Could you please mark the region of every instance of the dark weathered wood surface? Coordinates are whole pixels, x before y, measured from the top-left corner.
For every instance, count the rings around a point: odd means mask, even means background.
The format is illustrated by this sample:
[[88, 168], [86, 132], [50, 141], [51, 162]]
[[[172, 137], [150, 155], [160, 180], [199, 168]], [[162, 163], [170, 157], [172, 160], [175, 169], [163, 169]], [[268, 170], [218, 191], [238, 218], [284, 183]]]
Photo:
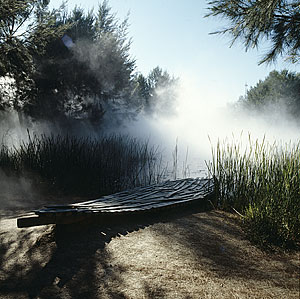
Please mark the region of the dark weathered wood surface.
[[56, 224], [80, 221], [92, 214], [99, 214], [100, 216], [109, 213], [112, 215], [117, 214], [137, 213], [185, 204], [203, 199], [213, 192], [213, 183], [211, 179], [198, 179], [185, 179], [173, 181], [168, 181], [163, 183], [129, 190], [102, 197], [98, 199], [78, 203], [63, 205], [50, 205], [38, 210], [33, 211], [37, 216], [18, 219], [18, 227], [24, 227], [47, 224]]

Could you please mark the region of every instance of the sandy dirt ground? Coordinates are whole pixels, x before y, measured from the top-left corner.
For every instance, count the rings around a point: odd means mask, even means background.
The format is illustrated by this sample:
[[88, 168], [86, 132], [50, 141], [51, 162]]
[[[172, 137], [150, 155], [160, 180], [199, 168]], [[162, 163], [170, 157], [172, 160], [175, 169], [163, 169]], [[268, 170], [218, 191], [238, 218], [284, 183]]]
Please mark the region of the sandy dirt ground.
[[266, 253], [251, 244], [248, 240], [232, 215], [215, 211], [200, 211], [193, 208], [180, 211], [168, 211], [158, 216], [147, 216], [99, 225], [82, 225], [63, 227], [45, 226], [22, 229], [16, 227], [17, 212], [0, 211], [0, 298], [154, 298], [299, 298], [299, 253]]

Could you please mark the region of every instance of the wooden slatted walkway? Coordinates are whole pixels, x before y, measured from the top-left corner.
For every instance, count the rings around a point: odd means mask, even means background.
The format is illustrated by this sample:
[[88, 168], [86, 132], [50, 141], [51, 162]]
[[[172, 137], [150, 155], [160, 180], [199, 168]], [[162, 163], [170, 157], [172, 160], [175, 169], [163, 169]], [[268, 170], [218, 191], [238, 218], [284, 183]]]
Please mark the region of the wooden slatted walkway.
[[159, 184], [152, 185], [145, 187], [140, 187], [106, 196], [93, 200], [78, 203], [63, 205], [53, 205], [47, 206], [39, 210], [34, 211], [35, 215], [32, 217], [24, 217], [17, 220], [18, 227], [25, 227], [49, 224], [63, 224], [81, 221], [91, 216], [114, 215], [138, 213], [143, 212], [181, 205], [204, 199], [212, 193], [214, 188], [212, 179], [198, 179], [185, 179], [173, 181], [169, 181]]

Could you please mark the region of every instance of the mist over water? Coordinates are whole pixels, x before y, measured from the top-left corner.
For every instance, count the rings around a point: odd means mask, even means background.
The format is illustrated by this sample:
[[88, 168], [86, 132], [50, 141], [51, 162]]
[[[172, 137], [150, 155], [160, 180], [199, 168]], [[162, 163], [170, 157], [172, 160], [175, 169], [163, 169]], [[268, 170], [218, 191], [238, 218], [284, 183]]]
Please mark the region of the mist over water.
[[258, 112], [249, 111], [245, 111], [238, 108], [234, 108], [234, 104], [225, 103], [220, 106], [220, 99], [215, 99], [209, 98], [188, 78], [180, 78], [181, 84], [177, 94], [177, 99], [176, 114], [169, 116], [156, 114], [152, 116], [141, 116], [137, 121], [126, 124], [121, 130], [122, 133], [126, 133], [139, 138], [145, 139], [149, 139], [152, 144], [157, 144], [162, 151], [165, 161], [167, 161], [169, 166], [173, 164], [173, 156], [176, 145], [178, 149], [178, 177], [183, 172], [179, 169], [187, 164], [190, 176], [202, 176], [206, 174], [206, 170], [205, 161], [211, 160], [211, 152], [212, 146], [215, 146], [218, 140], [222, 142], [228, 140], [228, 142], [235, 140], [246, 146], [248, 144], [250, 135], [252, 141], [266, 142], [271, 144], [275, 142], [280, 143], [293, 142], [299, 140], [299, 124], [288, 115], [283, 104], [275, 106], [267, 107], [262, 111]]
[[157, 146], [162, 155], [164, 165], [168, 165], [169, 172], [174, 171], [173, 166], [174, 160], [177, 159], [177, 177], [188, 176], [206, 176], [206, 170], [205, 161], [211, 160], [211, 150], [218, 140], [222, 141], [227, 140], [231, 143], [232, 139], [247, 145], [250, 134], [252, 141], [259, 140], [264, 140], [270, 143], [277, 142], [292, 142], [299, 139], [299, 124], [288, 115], [283, 104], [273, 107], [265, 107], [264, 111], [254, 113], [235, 108], [233, 104], [224, 103], [218, 98], [214, 98], [206, 93], [189, 77], [180, 78], [180, 84], [176, 91], [177, 99], [175, 110], [168, 114], [165, 106], [162, 114], [160, 109], [151, 115], [144, 113], [140, 114], [133, 120], [126, 120], [120, 125], [113, 121], [114, 114], [107, 113], [108, 117], [102, 126], [98, 128], [86, 122], [71, 128], [65, 128], [60, 125], [47, 121], [33, 122], [16, 111], [1, 112], [1, 135], [2, 141], [9, 146], [18, 146], [20, 142], [28, 140], [28, 133], [33, 134], [68, 134], [72, 135], [96, 137], [109, 134], [117, 134], [128, 135], [135, 138], [148, 141], [150, 145]]
[[[200, 88], [198, 89], [191, 80], [184, 78], [181, 81], [181, 86], [178, 92], [178, 100], [175, 114], [168, 117], [164, 115], [144, 116], [140, 117], [138, 121], [127, 124], [122, 131], [139, 138], [149, 139], [153, 144], [157, 144], [163, 152], [164, 158], [170, 166], [173, 160], [173, 156], [176, 144], [178, 149], [178, 168], [188, 166], [189, 176], [201, 176], [206, 175], [206, 168], [205, 161], [211, 160], [211, 151], [218, 141], [238, 142], [245, 146], [249, 143], [249, 136], [252, 141], [266, 142], [272, 144], [275, 142], [280, 143], [296, 142], [299, 138], [299, 124], [288, 115], [283, 104], [277, 106], [267, 107], [261, 112], [246, 111], [235, 107], [233, 103], [225, 103], [220, 106], [220, 99], [212, 99], [203, 94]], [[179, 169], [179, 177], [182, 170]]]

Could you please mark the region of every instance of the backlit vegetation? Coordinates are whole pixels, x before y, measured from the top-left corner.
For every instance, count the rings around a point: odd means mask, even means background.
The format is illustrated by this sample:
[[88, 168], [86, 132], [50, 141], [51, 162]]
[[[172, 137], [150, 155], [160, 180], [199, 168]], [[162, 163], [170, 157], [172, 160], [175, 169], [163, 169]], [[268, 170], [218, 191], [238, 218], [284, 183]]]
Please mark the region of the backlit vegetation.
[[214, 201], [214, 205], [219, 208], [226, 210], [235, 210], [239, 212], [243, 215], [243, 221], [250, 234], [251, 239], [263, 245], [274, 244], [286, 247], [296, 247], [300, 240], [300, 143], [278, 144], [280, 143], [269, 144], [264, 140], [260, 143], [257, 139], [254, 143], [249, 136], [249, 143], [247, 147], [243, 147], [241, 142], [218, 142], [212, 153], [212, 160], [208, 165], [209, 170], [214, 179], [216, 194]]
[[95, 139], [89, 138], [82, 138], [67, 136], [50, 136], [42, 135], [40, 136], [29, 136], [29, 140], [22, 143], [19, 147], [9, 148], [3, 143], [0, 149], [0, 168], [11, 175], [31, 175], [38, 176], [42, 181], [52, 185], [54, 190], [59, 190], [69, 194], [75, 194], [89, 196], [98, 196], [112, 193], [137, 186], [150, 184], [159, 181], [162, 177], [164, 171], [160, 167], [160, 157], [157, 148], [152, 147], [146, 142], [138, 142], [136, 139], [114, 135]]

